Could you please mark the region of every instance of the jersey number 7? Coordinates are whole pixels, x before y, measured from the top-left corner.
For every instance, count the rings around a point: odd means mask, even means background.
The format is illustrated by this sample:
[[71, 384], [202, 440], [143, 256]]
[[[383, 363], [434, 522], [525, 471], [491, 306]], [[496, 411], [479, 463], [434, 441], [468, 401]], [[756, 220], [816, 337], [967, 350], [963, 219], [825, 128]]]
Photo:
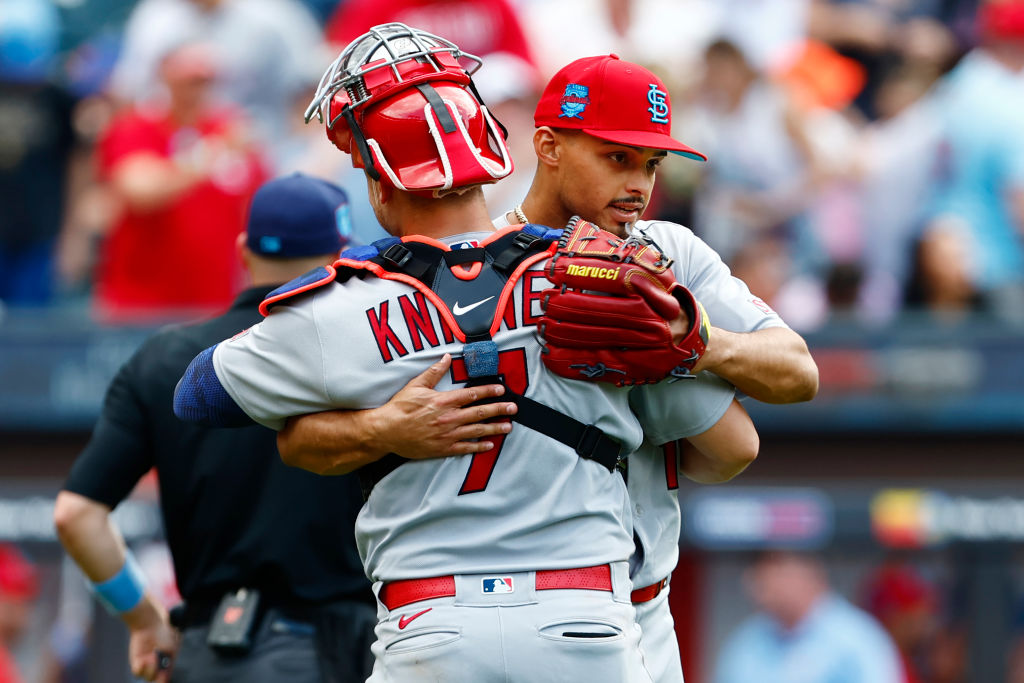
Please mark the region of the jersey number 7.
[[[467, 474], [458, 495], [482, 491], [486, 488], [504, 443], [506, 435], [489, 436], [488, 440], [494, 444], [493, 448], [473, 455]], [[524, 347], [499, 352], [498, 371], [503, 384], [510, 390], [519, 394], [525, 394], [528, 386], [526, 355]], [[453, 359], [451, 369], [452, 381], [457, 384], [469, 381], [464, 359], [460, 357]]]

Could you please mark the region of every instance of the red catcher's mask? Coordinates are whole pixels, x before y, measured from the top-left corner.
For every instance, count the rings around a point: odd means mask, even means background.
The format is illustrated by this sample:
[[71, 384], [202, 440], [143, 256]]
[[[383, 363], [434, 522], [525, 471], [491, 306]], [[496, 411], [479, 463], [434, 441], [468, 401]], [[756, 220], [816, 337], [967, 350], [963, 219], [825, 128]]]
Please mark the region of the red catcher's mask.
[[513, 164], [505, 142], [505, 129], [493, 118], [476, 93], [470, 74], [458, 61], [465, 58], [479, 67], [480, 59], [460, 51], [452, 42], [399, 23], [379, 25], [351, 43], [328, 68], [306, 113], [307, 122], [315, 115], [326, 124], [328, 138], [340, 149], [352, 155], [354, 167], [364, 168], [371, 177], [401, 190], [437, 197], [501, 179], [512, 173]]

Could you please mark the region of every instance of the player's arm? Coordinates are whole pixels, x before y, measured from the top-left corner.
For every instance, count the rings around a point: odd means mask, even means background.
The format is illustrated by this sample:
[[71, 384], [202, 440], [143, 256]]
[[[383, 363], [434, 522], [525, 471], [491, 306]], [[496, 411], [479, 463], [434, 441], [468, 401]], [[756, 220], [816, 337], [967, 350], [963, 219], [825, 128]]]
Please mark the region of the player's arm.
[[689, 447], [683, 449], [680, 470], [686, 477], [698, 483], [711, 484], [728, 481], [742, 472], [756, 459], [759, 449], [759, 437], [753, 422], [739, 401], [733, 399], [725, 414], [709, 429], [702, 433], [688, 437]]
[[510, 415], [515, 412], [516, 404], [502, 402], [471, 406], [479, 400], [500, 396], [505, 392], [501, 385], [491, 385], [437, 392], [434, 387], [448, 371], [452, 359], [447, 355], [411, 381], [389, 401], [378, 408], [356, 411], [336, 410], [291, 417], [278, 435], [278, 449], [284, 463], [323, 475], [344, 474], [377, 460], [392, 452], [411, 460], [482, 452], [494, 447], [485, 437], [507, 433], [512, 428], [510, 422], [485, 422], [492, 418]]
[[763, 402], [781, 404], [812, 400], [818, 391], [818, 370], [805, 341], [799, 334], [788, 328], [778, 315], [752, 293], [744, 282], [733, 276], [716, 252], [698, 238], [688, 235], [689, 239], [665, 247], [684, 257], [675, 267], [679, 279], [704, 306], [712, 326], [706, 350], [694, 369], [711, 371], [730, 382], [746, 395]]
[[727, 380], [748, 396], [767, 403], [783, 404], [812, 400], [818, 391], [818, 369], [803, 338], [791, 329], [784, 327], [772, 327], [750, 332], [732, 332], [712, 325], [709, 343], [706, 352], [694, 369], [710, 371]]
[[54, 521], [58, 537], [67, 552], [90, 580], [94, 592], [109, 610], [126, 624], [130, 631], [130, 662], [133, 673], [149, 680], [167, 680], [169, 659], [159, 671], [159, 657], [172, 658], [177, 650], [177, 634], [170, 626], [165, 609], [145, 588], [145, 582], [110, 515], [112, 509], [131, 492], [139, 480], [153, 465], [151, 448], [147, 438], [147, 410], [144, 400], [135, 390], [153, 380], [146, 370], [152, 370], [151, 353], [162, 346], [161, 337], [157, 335], [146, 342], [119, 371], [107, 389], [101, 413], [88, 443], [74, 463], [54, 507]]
[[58, 494], [54, 512], [54, 521], [61, 544], [91, 582], [94, 590], [110, 611], [118, 616], [130, 630], [130, 663], [133, 674], [148, 680], [168, 681], [170, 673], [165, 662], [158, 661], [161, 654], [171, 658], [178, 649], [177, 633], [170, 625], [166, 610], [146, 588], [141, 573], [126, 547], [123, 537], [110, 520], [110, 507], [76, 493], [65, 490]]
[[178, 198], [206, 177], [206, 171], [200, 166], [183, 166], [171, 160], [146, 152], [132, 153], [116, 163], [110, 174], [111, 185], [116, 194], [131, 209], [142, 212], [160, 209]]
[[630, 406], [639, 421], [650, 443], [663, 444], [687, 440], [679, 461], [679, 471], [689, 478], [700, 483], [716, 483], [726, 481], [740, 473], [756, 459], [759, 448], [759, 436], [753, 423], [743, 406], [735, 399], [735, 388], [721, 378], [707, 372], [700, 372], [691, 380], [646, 385], [633, 389], [630, 394]]
[[330, 392], [323, 344], [314, 311], [318, 292], [308, 296], [302, 305], [280, 305], [259, 323], [232, 338], [207, 348], [193, 359], [174, 390], [174, 412], [179, 419], [215, 427], [245, 426], [251, 420], [277, 431], [283, 428], [288, 417], [327, 410], [341, 405]]

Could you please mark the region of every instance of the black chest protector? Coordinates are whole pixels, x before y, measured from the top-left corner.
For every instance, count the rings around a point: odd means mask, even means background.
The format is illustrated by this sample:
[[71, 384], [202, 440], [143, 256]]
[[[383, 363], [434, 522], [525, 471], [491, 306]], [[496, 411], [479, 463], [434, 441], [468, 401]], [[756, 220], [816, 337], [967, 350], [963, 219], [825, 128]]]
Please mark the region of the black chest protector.
[[[431, 241], [391, 238], [346, 251], [333, 267], [307, 278], [306, 283], [283, 294], [272, 293], [261, 308], [265, 313], [273, 305], [294, 293], [303, 292], [331, 281], [341, 282], [370, 273], [382, 278], [403, 281], [424, 294], [435, 306], [444, 323], [463, 344], [463, 358], [469, 378], [467, 386], [499, 383], [505, 386], [505, 395], [487, 400], [516, 402], [518, 410], [511, 420], [573, 448], [580, 457], [595, 460], [612, 472], [617, 470], [622, 459], [621, 444], [594, 425], [586, 424], [510, 389], [498, 369], [498, 349], [493, 337], [501, 325], [503, 313], [521, 276], [533, 263], [549, 256], [562, 231], [527, 224], [521, 228], [507, 228], [483, 245], [451, 250]], [[365, 497], [378, 481], [407, 460], [394, 453], [359, 469]]]

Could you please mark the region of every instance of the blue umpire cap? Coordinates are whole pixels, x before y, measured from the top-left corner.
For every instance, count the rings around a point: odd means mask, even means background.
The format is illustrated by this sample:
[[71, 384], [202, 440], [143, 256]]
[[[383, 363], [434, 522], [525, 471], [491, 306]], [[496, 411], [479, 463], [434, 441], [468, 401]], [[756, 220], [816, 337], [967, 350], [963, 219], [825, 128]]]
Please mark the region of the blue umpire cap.
[[247, 245], [251, 251], [262, 256], [274, 258], [294, 258], [338, 253], [347, 244], [350, 231], [348, 197], [343, 189], [325, 180], [299, 173], [268, 181], [255, 193], [250, 205], [247, 229]]

